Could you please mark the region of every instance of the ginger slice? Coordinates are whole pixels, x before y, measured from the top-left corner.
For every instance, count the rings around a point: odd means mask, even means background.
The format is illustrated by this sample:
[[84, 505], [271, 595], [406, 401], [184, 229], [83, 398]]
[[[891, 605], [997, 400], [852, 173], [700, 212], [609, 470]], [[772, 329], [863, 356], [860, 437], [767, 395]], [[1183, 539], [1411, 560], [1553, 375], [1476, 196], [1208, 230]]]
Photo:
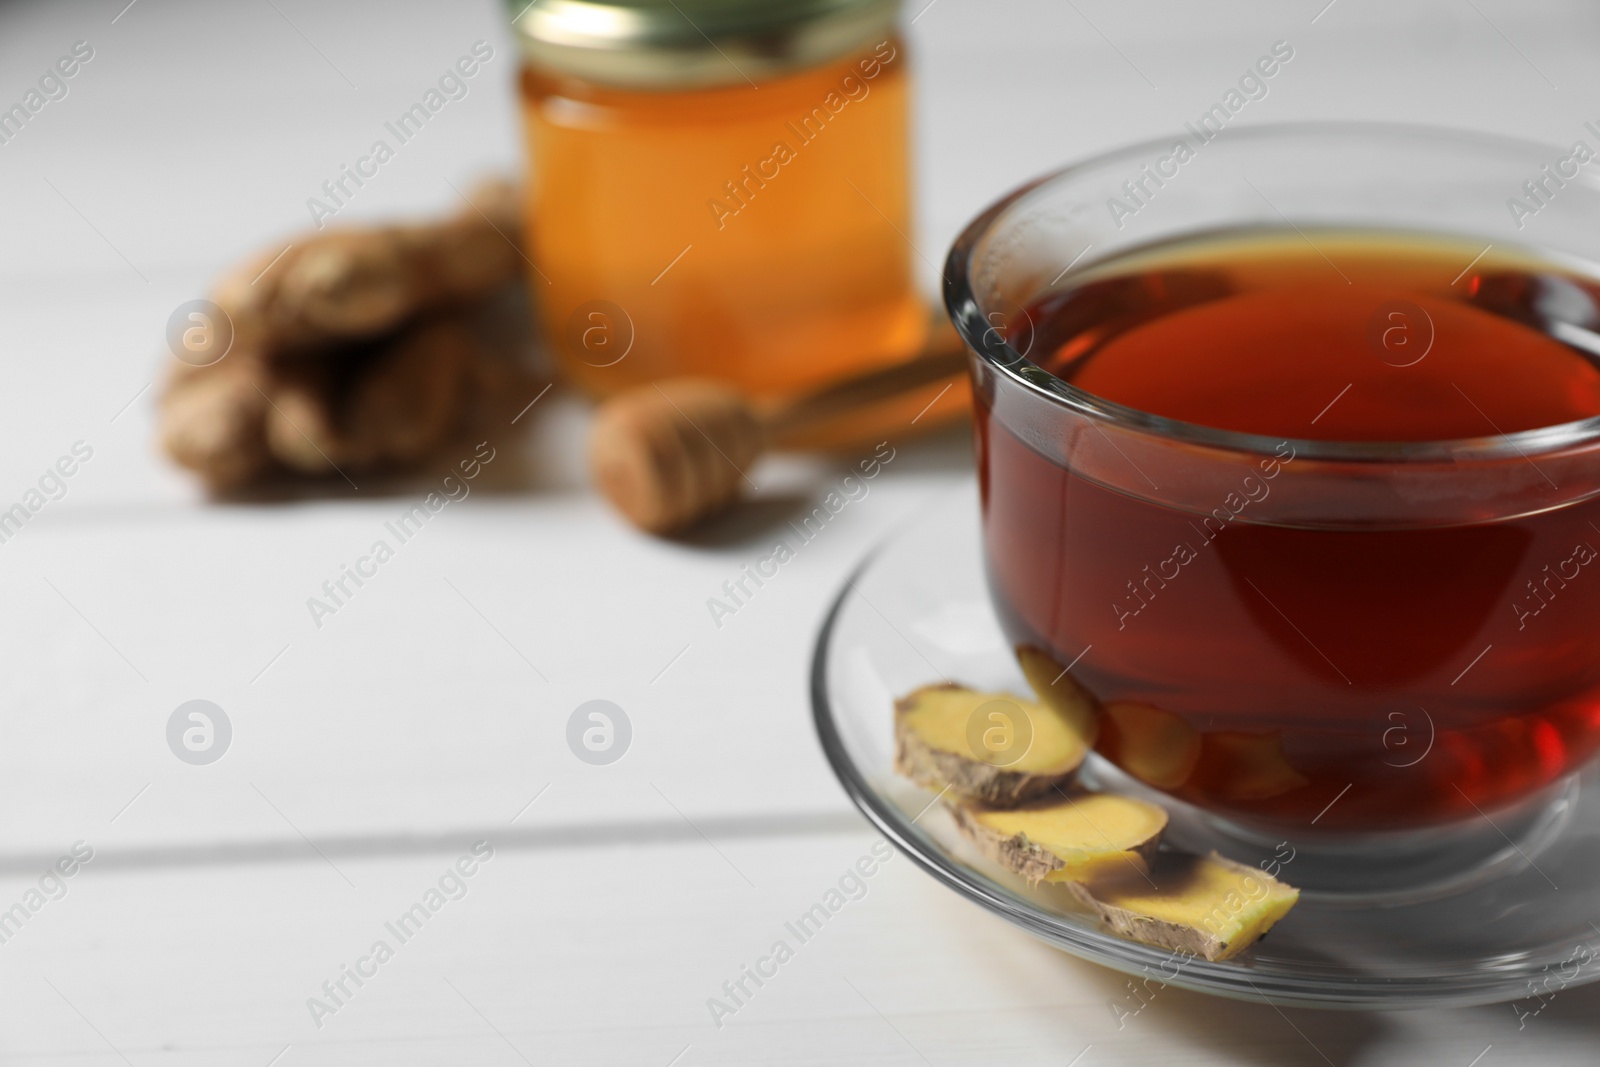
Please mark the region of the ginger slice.
[[1074, 719], [1049, 706], [1000, 693], [980, 692], [950, 683], [919, 688], [895, 703], [896, 770], [922, 786], [995, 807], [1010, 807], [1070, 782], [1090, 748]]
[[1136, 799], [1111, 794], [1081, 793], [1060, 795], [1054, 802], [1012, 810], [986, 810], [951, 806], [957, 825], [989, 858], [1033, 883], [1075, 881], [1102, 876], [1111, 879], [1123, 874], [1142, 875], [1159, 842], [1168, 820], [1165, 810]]
[[1130, 701], [1117, 701], [1106, 705], [1104, 711], [1105, 727], [1100, 738], [1100, 752], [1128, 773], [1148, 784], [1163, 789], [1174, 789], [1186, 782], [1199, 763], [1202, 747], [1200, 734], [1182, 717], [1150, 704]]
[[1283, 751], [1280, 733], [1258, 734], [1233, 731], [1208, 731], [1202, 737], [1203, 762], [1218, 783], [1218, 793], [1230, 800], [1254, 800], [1269, 799], [1308, 785], [1310, 781], [1292, 767]]
[[1068, 889], [1119, 936], [1215, 961], [1229, 959], [1261, 937], [1295, 905], [1300, 890], [1283, 884], [1261, 870], [1230, 861], [1214, 853], [1207, 857], [1178, 853], [1162, 853], [1146, 872], [1120, 874], [1102, 867], [1091, 880], [1070, 882]]
[[1094, 747], [1099, 725], [1099, 705], [1095, 697], [1076, 681], [1068, 671], [1051, 656], [1033, 647], [1023, 646], [1017, 649], [1016, 655], [1024, 675], [1040, 701], [1050, 706], [1070, 722], [1089, 747]]

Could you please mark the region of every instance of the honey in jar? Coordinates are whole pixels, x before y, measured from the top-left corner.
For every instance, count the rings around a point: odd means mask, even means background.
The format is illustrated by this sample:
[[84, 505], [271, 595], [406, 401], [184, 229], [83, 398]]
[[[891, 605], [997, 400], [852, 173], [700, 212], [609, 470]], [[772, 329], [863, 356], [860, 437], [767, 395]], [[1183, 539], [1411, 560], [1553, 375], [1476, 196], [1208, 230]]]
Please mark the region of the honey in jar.
[[906, 359], [924, 340], [928, 322], [911, 273], [907, 54], [895, 30], [898, 2], [879, 0], [545, 0], [525, 7], [514, 23], [525, 58], [520, 88], [531, 168], [528, 192], [530, 283], [546, 336], [572, 381], [600, 396], [671, 376], [719, 378], [757, 397], [784, 397], [872, 365]]

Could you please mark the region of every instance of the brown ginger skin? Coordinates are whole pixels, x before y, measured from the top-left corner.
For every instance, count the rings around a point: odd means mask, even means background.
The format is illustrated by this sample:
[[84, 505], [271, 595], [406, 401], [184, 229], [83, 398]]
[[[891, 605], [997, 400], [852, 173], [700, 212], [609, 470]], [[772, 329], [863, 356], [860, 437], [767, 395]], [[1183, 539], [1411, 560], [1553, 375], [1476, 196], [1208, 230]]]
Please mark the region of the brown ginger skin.
[[960, 832], [976, 845], [983, 855], [1005, 869], [1024, 877], [1032, 886], [1065, 865], [1053, 854], [1031, 842], [1024, 834], [998, 835], [977, 821], [970, 810], [958, 805], [950, 805], [949, 810]]
[[266, 442], [264, 421], [269, 402], [257, 383], [256, 371], [250, 358], [236, 355], [232, 363], [206, 375], [188, 374], [174, 381], [163, 398], [160, 437], [164, 449], [180, 465], [200, 473], [212, 490], [229, 490], [253, 481], [273, 464]]
[[212, 296], [233, 323], [233, 346], [218, 362], [198, 367], [173, 359], [161, 405], [160, 440], [168, 454], [218, 492], [236, 489], [278, 470], [310, 475], [411, 464], [423, 460], [449, 436], [469, 404], [481, 352], [461, 312], [499, 289], [521, 269], [519, 198], [511, 183], [492, 182], [476, 187], [461, 210], [441, 222], [421, 225], [327, 229], [264, 252], [221, 279]]
[[410, 327], [363, 354], [359, 365], [344, 383], [324, 360], [303, 360], [291, 366], [280, 365], [267, 391], [270, 401], [265, 416], [265, 433], [271, 455], [289, 468], [311, 474], [325, 474], [336, 468], [368, 469], [402, 465], [425, 458], [454, 427], [474, 354], [471, 333], [461, 320], [450, 316]]
[[353, 461], [364, 466], [412, 463], [426, 458], [450, 431], [462, 406], [475, 346], [467, 323], [452, 316], [414, 327], [399, 336], [386, 358], [358, 378], [348, 404], [344, 430], [353, 443]]
[[299, 349], [384, 334], [412, 316], [485, 297], [516, 275], [524, 261], [514, 242], [521, 233], [514, 192], [507, 182], [494, 182], [475, 188], [466, 206], [438, 224], [369, 228], [334, 228], [305, 235], [281, 249], [264, 252], [224, 277], [215, 288], [212, 298], [232, 319], [236, 343], [265, 352], [270, 359]]

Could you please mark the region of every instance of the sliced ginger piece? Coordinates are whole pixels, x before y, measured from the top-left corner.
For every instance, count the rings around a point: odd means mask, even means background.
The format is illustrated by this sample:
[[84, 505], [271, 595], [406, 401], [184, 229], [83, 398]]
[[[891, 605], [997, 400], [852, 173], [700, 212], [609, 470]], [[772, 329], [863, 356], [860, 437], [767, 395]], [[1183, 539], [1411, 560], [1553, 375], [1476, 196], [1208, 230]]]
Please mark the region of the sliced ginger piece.
[[1070, 723], [1090, 748], [1094, 747], [1099, 725], [1099, 707], [1097, 699], [1075, 680], [1067, 669], [1046, 653], [1028, 645], [1017, 648], [1017, 658], [1027, 680], [1041, 702], [1049, 706]]
[[1282, 749], [1281, 735], [1227, 731], [1211, 731], [1204, 734], [1202, 742], [1202, 761], [1217, 781], [1219, 794], [1231, 800], [1260, 800], [1279, 796], [1309, 784], [1309, 780], [1293, 768]]
[[1177, 788], [1187, 781], [1199, 762], [1202, 746], [1200, 733], [1179, 715], [1146, 703], [1118, 700], [1105, 706], [1106, 727], [1100, 738], [1102, 754], [1133, 776], [1150, 785], [1163, 789]]
[[1034, 883], [1068, 881], [1143, 873], [1159, 842], [1168, 820], [1166, 811], [1146, 802], [1113, 794], [1081, 793], [1059, 796], [1052, 802], [1011, 810], [990, 810], [952, 806], [957, 825], [990, 859]]
[[1212, 961], [1229, 959], [1261, 937], [1295, 905], [1300, 891], [1284, 884], [1257, 868], [1242, 865], [1213, 854], [1207, 857], [1180, 853], [1162, 853], [1145, 873], [1118, 872], [1102, 867], [1091, 880], [1070, 882], [1068, 889], [1118, 935], [1155, 946], [1196, 955]]
[[1000, 693], [982, 692], [948, 683], [919, 688], [895, 703], [896, 770], [922, 786], [995, 807], [1010, 807], [1070, 783], [1090, 748], [1076, 722], [1051, 706]]

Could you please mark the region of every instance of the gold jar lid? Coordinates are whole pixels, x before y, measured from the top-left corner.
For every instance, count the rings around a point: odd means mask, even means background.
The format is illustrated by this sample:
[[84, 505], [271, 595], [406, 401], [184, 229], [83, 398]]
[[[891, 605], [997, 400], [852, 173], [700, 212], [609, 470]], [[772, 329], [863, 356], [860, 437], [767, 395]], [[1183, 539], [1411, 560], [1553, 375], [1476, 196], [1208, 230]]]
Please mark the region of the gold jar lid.
[[893, 31], [900, 0], [532, 0], [508, 0], [523, 56], [534, 66], [609, 85], [641, 89], [699, 88], [758, 81], [828, 62]]

